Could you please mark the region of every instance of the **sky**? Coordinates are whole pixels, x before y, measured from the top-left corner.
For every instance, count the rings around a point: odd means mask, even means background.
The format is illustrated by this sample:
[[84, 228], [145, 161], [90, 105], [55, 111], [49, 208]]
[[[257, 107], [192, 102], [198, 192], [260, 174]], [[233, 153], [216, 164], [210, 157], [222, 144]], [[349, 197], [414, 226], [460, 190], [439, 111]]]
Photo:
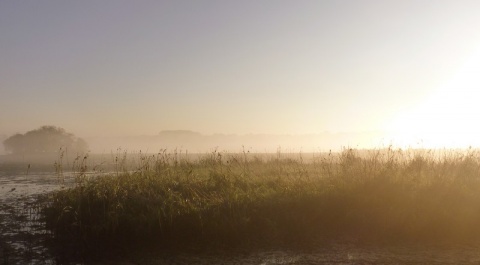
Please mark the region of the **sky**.
[[207, 1], [92, 1], [0, 1], [0, 136], [21, 133], [46, 125], [59, 126], [82, 137], [109, 136], [154, 135], [163, 130], [191, 130], [206, 134], [220, 133], [233, 134], [312, 134], [326, 132], [351, 132], [384, 131], [402, 143], [422, 142], [437, 146], [478, 144], [480, 106], [477, 102], [480, 85], [480, 1], [347, 1]]

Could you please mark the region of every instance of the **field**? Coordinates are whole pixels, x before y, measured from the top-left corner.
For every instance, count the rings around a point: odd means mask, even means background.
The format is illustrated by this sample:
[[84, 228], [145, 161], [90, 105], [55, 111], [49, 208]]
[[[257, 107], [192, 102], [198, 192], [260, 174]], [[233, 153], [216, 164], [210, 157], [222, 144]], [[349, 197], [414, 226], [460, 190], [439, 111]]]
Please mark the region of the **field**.
[[102, 253], [123, 253], [146, 247], [175, 248], [260, 247], [282, 246], [293, 247], [340, 241], [363, 242], [369, 244], [435, 242], [463, 243], [480, 241], [480, 153], [475, 150], [405, 150], [389, 148], [378, 150], [365, 150], [345, 149], [340, 153], [309, 155], [308, 159], [299, 154], [287, 156], [280, 153], [268, 156], [260, 156], [248, 153], [230, 154], [215, 151], [209, 154], [192, 159], [181, 158], [178, 153], [138, 154], [130, 160], [127, 153], [118, 153], [109, 165], [116, 170], [108, 174], [88, 174], [88, 157], [79, 157], [76, 162], [76, 182], [74, 187], [57, 191], [41, 197], [47, 228], [53, 232], [58, 251], [65, 256], [81, 256], [96, 257]]

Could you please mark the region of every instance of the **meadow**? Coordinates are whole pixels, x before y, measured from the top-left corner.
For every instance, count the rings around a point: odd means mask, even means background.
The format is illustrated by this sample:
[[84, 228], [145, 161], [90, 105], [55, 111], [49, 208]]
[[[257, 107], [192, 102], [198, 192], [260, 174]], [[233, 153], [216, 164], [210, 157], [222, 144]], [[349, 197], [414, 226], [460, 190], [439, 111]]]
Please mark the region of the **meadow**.
[[[247, 153], [232, 154], [215, 151], [192, 159], [177, 153], [137, 154], [132, 158], [125, 152], [112, 155], [109, 163], [98, 165], [88, 164], [88, 156], [77, 157], [73, 164], [75, 179], [75, 186], [43, 195], [39, 199], [43, 206], [42, 214], [48, 228], [53, 234], [53, 245], [66, 256], [94, 256], [107, 250], [119, 253], [142, 247], [192, 248], [298, 246], [343, 241], [374, 244], [397, 243], [401, 244], [443, 242], [455, 243], [480, 242], [480, 152], [476, 150], [408, 150], [389, 148], [374, 150], [360, 150], [346, 148], [340, 153], [330, 153], [286, 155], [280, 152], [270, 155], [258, 155]], [[62, 169], [56, 164], [59, 177]], [[92, 169], [99, 174], [91, 174]]]

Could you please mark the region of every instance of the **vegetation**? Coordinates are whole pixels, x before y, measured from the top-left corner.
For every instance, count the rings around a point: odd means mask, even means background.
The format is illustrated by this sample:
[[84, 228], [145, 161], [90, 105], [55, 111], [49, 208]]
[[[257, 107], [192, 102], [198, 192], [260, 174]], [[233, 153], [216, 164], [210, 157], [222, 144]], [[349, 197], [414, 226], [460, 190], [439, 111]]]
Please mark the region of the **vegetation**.
[[15, 154], [36, 154], [55, 153], [62, 149], [65, 150], [67, 149], [73, 152], [82, 153], [86, 152], [88, 148], [87, 144], [83, 139], [75, 137], [74, 134], [69, 133], [63, 128], [52, 126], [43, 126], [37, 129], [29, 131], [23, 135], [19, 133], [12, 136], [3, 141], [4, 146], [6, 151]]
[[113, 158], [118, 171], [112, 174], [88, 178], [86, 165], [79, 167], [76, 186], [49, 194], [43, 211], [49, 229], [53, 231], [57, 242], [69, 242], [83, 251], [103, 250], [107, 247], [130, 247], [144, 244], [185, 246], [199, 243], [213, 245], [251, 244], [261, 246], [276, 244], [296, 245], [333, 240], [357, 240], [373, 242], [393, 242], [478, 241], [480, 237], [480, 153], [474, 150], [463, 151], [403, 150], [388, 149], [365, 151], [346, 149], [340, 153], [320, 154], [306, 162], [301, 156], [296, 159], [284, 158], [282, 154], [261, 158], [244, 153], [235, 155], [214, 152], [195, 161], [178, 159], [176, 154], [141, 155], [135, 162], [133, 170], [127, 170], [126, 155]]

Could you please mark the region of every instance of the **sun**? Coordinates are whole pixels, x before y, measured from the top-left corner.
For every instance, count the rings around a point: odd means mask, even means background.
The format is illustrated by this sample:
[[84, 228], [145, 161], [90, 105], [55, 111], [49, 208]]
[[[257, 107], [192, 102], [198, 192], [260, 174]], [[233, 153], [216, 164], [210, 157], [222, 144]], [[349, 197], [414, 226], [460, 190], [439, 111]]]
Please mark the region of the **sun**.
[[480, 57], [478, 52], [471, 59], [450, 81], [431, 95], [423, 102], [414, 108], [400, 114], [389, 126], [389, 130], [393, 132], [391, 137], [393, 143], [403, 146], [419, 146], [431, 148], [451, 148], [480, 147]]

